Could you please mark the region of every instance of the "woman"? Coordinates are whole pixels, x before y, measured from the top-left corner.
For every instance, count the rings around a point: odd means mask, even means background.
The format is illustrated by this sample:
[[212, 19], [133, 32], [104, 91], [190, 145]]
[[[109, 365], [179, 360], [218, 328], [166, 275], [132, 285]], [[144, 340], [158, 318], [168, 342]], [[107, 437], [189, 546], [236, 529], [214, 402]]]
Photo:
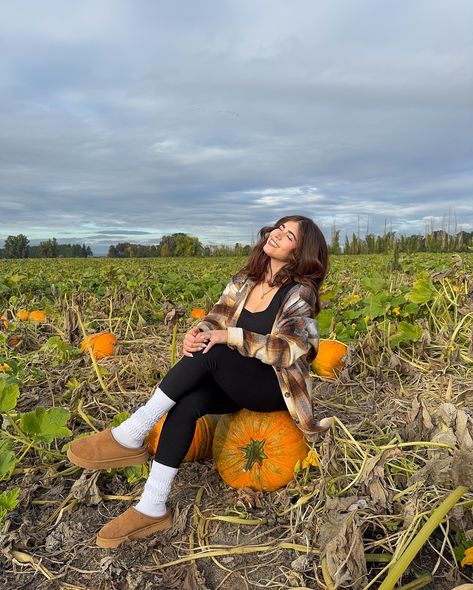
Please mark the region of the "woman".
[[315, 441], [319, 433], [328, 428], [329, 418], [319, 423], [314, 418], [309, 393], [310, 389], [309, 364], [315, 357], [319, 340], [316, 317], [320, 309], [319, 290], [328, 268], [328, 250], [323, 234], [310, 218], [294, 215], [282, 217], [274, 226], [263, 227], [246, 266], [230, 280], [219, 300], [201, 322], [184, 336], [183, 357], [168, 372], [148, 402], [117, 427], [71, 442], [67, 456], [74, 463], [85, 468], [99, 469], [128, 466], [146, 462], [148, 454], [144, 439], [156, 422], [168, 411], [150, 474], [139, 502], [103, 527], [97, 535], [97, 545], [108, 548], [117, 547], [126, 539], [138, 539], [172, 526], [172, 516], [166, 504], [173, 479], [191, 444], [197, 419], [202, 415], [232, 413], [244, 408], [263, 412], [288, 410], [309, 443]]

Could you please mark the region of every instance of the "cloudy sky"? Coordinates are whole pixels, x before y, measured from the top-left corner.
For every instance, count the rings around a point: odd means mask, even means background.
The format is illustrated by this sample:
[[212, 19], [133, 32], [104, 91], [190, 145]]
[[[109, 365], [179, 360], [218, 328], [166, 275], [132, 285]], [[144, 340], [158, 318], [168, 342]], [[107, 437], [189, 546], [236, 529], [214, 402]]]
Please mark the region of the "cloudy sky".
[[40, 0], [0, 0], [0, 243], [9, 234], [25, 233], [32, 242], [54, 236], [64, 242], [86, 242], [96, 254], [105, 253], [109, 244], [127, 240], [155, 244], [163, 234], [181, 231], [198, 236], [204, 244], [250, 242], [261, 227], [290, 212], [312, 216], [329, 241], [333, 221], [342, 232], [383, 233], [385, 223], [399, 234], [424, 233], [432, 219], [436, 230], [450, 219], [450, 229], [473, 231], [473, 3], [469, 0], [210, 0]]

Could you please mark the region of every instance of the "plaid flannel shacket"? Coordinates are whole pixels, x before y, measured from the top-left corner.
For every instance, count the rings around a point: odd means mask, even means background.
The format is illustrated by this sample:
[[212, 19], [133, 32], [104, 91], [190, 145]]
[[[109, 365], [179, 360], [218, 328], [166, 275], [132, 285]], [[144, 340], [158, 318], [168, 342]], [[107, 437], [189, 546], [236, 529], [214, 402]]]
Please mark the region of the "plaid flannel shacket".
[[310, 397], [311, 381], [309, 374], [309, 364], [316, 356], [319, 344], [318, 324], [314, 316], [315, 293], [305, 285], [297, 284], [287, 292], [276, 315], [270, 334], [263, 335], [236, 326], [239, 317], [249, 293], [256, 283], [248, 277], [241, 271], [234, 275], [225, 288], [219, 300], [197, 326], [202, 331], [227, 329], [228, 337], [227, 345], [244, 356], [255, 357], [265, 363], [273, 366], [289, 412], [295, 423], [303, 433], [307, 442], [314, 442], [321, 430], [314, 416]]

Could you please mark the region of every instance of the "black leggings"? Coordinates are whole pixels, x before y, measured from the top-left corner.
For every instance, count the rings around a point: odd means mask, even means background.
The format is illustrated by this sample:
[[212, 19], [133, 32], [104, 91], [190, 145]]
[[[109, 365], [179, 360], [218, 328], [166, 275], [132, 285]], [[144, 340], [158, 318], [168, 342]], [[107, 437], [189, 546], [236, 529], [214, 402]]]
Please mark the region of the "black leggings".
[[168, 372], [159, 385], [162, 391], [176, 403], [168, 413], [162, 429], [155, 456], [155, 460], [168, 466], [177, 468], [189, 450], [195, 431], [197, 419], [203, 415], [232, 413], [244, 408], [254, 411], [267, 412], [287, 409], [274, 369], [270, 366], [253, 357], [245, 357], [238, 352], [224, 344], [215, 344], [205, 355], [201, 351], [193, 352], [193, 357], [183, 356]]

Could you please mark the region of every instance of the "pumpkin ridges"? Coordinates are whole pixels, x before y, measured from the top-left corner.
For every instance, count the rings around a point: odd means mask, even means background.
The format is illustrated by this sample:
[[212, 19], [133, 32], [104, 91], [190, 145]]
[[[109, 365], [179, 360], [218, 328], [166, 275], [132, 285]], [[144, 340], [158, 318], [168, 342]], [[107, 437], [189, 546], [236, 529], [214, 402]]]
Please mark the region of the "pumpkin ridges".
[[[214, 436], [213, 453], [216, 466], [223, 480], [232, 487], [249, 487], [256, 490], [272, 491], [286, 485], [294, 476], [293, 469], [298, 460], [302, 460], [306, 457], [308, 446], [305, 442], [302, 434], [293, 421], [288, 411], [283, 410], [276, 412], [253, 412], [249, 410], [243, 409], [238, 412], [222, 416], [217, 425]], [[244, 450], [249, 443], [251, 439], [265, 441], [262, 447], [267, 458], [263, 460], [261, 465], [254, 461], [251, 469], [244, 471], [247, 459]]]

